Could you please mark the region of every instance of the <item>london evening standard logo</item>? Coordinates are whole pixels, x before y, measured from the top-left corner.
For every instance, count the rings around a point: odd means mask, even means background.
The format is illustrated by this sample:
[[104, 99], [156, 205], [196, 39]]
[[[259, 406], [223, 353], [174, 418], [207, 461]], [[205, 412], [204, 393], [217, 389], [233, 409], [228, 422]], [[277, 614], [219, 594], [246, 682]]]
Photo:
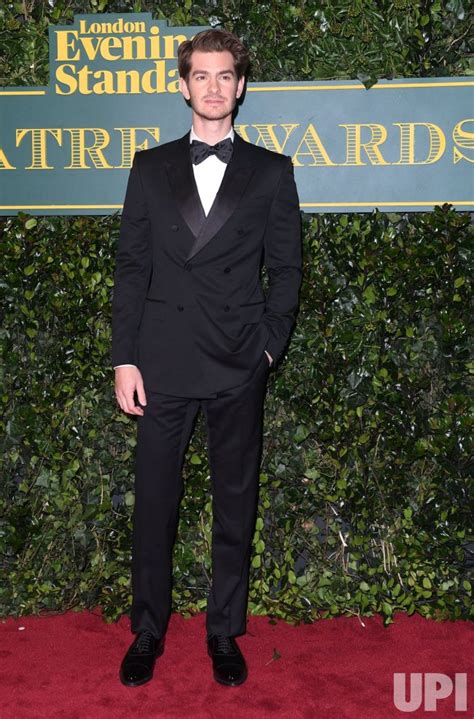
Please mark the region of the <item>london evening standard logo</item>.
[[163, 22], [140, 20], [110, 14], [105, 21], [103, 14], [97, 21], [89, 16], [77, 16], [74, 26], [57, 28], [53, 31], [50, 52], [50, 59], [54, 92], [59, 95], [129, 95], [175, 93], [179, 91], [178, 71], [176, 62], [178, 45], [193, 36], [194, 32], [204, 28], [186, 28], [186, 35], [182, 32], [176, 33]]

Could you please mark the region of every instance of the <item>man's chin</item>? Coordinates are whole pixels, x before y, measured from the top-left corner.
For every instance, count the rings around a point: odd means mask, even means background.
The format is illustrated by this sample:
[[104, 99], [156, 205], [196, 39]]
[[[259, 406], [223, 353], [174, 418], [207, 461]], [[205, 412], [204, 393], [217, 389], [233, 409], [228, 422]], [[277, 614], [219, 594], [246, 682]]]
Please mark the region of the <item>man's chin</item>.
[[206, 121], [220, 121], [225, 119], [232, 115], [234, 108], [230, 109], [230, 112], [228, 108], [215, 107], [214, 109], [210, 109], [204, 110], [200, 109], [192, 108], [195, 114], [202, 119]]

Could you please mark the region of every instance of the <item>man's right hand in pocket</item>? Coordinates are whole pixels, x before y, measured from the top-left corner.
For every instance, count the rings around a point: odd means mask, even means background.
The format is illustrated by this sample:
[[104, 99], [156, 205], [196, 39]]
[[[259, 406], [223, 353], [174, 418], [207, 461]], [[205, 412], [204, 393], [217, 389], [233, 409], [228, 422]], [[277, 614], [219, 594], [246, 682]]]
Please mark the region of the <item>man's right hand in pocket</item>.
[[142, 407], [135, 405], [134, 400], [134, 395], [136, 390], [139, 404], [144, 406], [147, 404], [142, 375], [137, 367], [133, 365], [123, 365], [115, 368], [115, 393], [118, 404], [123, 411], [130, 414], [143, 416], [144, 412]]

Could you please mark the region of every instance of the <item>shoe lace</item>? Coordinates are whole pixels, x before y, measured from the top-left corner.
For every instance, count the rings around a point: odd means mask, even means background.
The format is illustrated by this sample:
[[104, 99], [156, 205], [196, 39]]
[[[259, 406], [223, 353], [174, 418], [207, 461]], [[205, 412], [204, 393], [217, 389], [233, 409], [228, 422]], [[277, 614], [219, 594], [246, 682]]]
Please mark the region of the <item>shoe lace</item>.
[[215, 639], [217, 644], [217, 652], [219, 653], [228, 654], [233, 653], [233, 647], [230, 638], [224, 635], [215, 635]]
[[135, 642], [134, 649], [134, 653], [140, 654], [145, 653], [149, 653], [152, 651], [154, 643], [154, 636], [149, 631], [145, 631], [140, 634]]

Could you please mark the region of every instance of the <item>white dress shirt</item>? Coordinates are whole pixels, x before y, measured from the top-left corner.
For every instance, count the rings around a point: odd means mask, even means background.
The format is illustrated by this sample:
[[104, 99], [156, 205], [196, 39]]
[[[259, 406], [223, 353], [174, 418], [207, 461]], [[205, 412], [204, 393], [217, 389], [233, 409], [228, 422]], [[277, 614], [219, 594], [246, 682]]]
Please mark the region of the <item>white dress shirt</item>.
[[[221, 184], [227, 165], [214, 155], [213, 154], [197, 165], [193, 165], [193, 171], [196, 184], [201, 203], [205, 214], [207, 216], [214, 202], [216, 196]], [[195, 132], [192, 126], [190, 133], [190, 143], [194, 140], [204, 142]], [[229, 131], [220, 141], [229, 138], [234, 142], [234, 130], [232, 126]], [[136, 366], [132, 364], [115, 365], [114, 369], [125, 366]], [[267, 356], [270, 364], [272, 364], [272, 359], [269, 353], [265, 350]]]
[[[223, 162], [215, 155], [211, 155], [197, 165], [193, 165], [193, 171], [200, 199], [206, 216], [207, 216], [211, 208], [221, 184], [227, 165]], [[194, 140], [204, 142], [195, 132], [191, 127], [190, 138], [190, 143]], [[234, 141], [234, 131], [232, 126], [230, 130], [220, 141], [229, 138]]]

